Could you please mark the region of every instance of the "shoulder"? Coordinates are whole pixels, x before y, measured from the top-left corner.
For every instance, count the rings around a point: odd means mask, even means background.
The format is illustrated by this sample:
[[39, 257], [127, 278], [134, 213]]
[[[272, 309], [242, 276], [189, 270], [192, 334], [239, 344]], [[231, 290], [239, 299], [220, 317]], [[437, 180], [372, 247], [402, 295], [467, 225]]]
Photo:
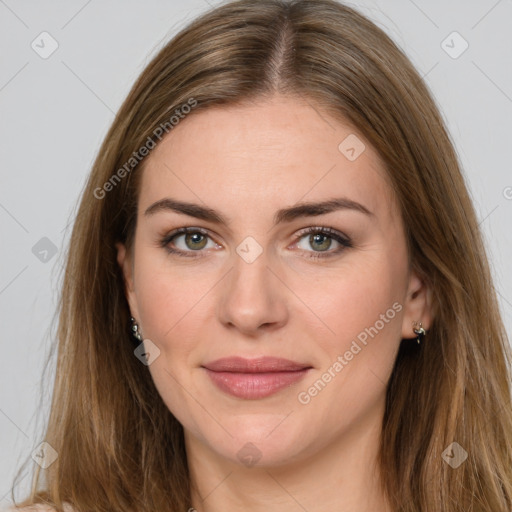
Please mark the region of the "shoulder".
[[[20, 508], [11, 507], [1, 511], [2, 512], [56, 512], [56, 509], [48, 505], [38, 504]], [[64, 512], [74, 512], [74, 509], [68, 504], [64, 504]]]
[[56, 512], [54, 511], [56, 510], [51, 507], [44, 505], [31, 505], [33, 506], [29, 506], [20, 508], [12, 507], [4, 509], [2, 509], [2, 512]]
[[25, 507], [19, 508], [12, 507], [4, 510], [3, 512], [55, 512], [55, 509], [47, 505], [43, 505], [39, 504], [37, 505], [33, 505]]

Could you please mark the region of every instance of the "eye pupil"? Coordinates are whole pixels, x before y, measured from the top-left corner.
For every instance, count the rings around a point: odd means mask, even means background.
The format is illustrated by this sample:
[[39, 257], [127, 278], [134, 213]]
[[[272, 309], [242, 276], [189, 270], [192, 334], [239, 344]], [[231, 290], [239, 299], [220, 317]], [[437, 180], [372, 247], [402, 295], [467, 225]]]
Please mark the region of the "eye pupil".
[[[323, 250], [328, 250], [330, 247], [332, 242], [331, 238], [323, 234], [318, 233], [316, 234], [310, 235], [310, 242], [314, 247], [314, 244], [319, 243], [324, 246], [320, 248], [323, 252]], [[324, 244], [322, 244], [322, 239], [324, 240]], [[325, 241], [329, 242], [326, 245]]]
[[190, 241], [194, 244], [200, 244], [202, 241], [203, 243], [204, 244], [199, 247], [195, 246], [196, 247], [189, 247], [190, 248], [197, 249], [201, 249], [205, 246], [206, 238], [203, 234], [195, 232], [197, 233], [187, 234], [185, 239], [188, 247], [188, 243]]

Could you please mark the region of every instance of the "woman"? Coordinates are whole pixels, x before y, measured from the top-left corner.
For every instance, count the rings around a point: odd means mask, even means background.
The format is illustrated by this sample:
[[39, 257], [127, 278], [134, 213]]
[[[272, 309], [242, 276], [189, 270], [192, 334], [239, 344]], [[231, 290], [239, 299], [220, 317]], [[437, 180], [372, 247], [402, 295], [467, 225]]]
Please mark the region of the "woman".
[[[512, 423], [508, 345], [477, 220], [450, 140], [431, 95], [406, 57], [382, 31], [354, 10], [329, 0], [241, 1], [220, 6], [193, 22], [160, 51], [136, 82], [106, 137], [84, 191], [71, 239], [60, 308], [58, 366], [50, 418], [32, 493], [20, 506], [45, 503], [51, 510], [165, 511], [290, 510], [504, 512], [512, 509]], [[35, 488], [44, 466], [45, 485]]]

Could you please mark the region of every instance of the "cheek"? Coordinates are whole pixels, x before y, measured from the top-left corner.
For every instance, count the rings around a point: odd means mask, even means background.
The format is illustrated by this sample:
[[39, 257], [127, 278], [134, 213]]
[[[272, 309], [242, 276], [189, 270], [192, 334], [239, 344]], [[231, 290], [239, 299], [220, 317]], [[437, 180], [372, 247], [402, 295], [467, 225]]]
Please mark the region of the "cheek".
[[[198, 315], [202, 307], [202, 299], [205, 294], [214, 284], [212, 276], [185, 275], [169, 263], [160, 261], [162, 257], [149, 254], [139, 257], [139, 265], [136, 270], [136, 298], [143, 328], [144, 337], [148, 338], [155, 342], [164, 353], [173, 350], [187, 351], [191, 347], [187, 340], [191, 336], [183, 336], [184, 331], [190, 326], [190, 318]], [[180, 343], [172, 343], [175, 339], [180, 339]]]
[[328, 279], [317, 281], [314, 294], [309, 293], [308, 304], [329, 328], [320, 334], [310, 326], [309, 336], [315, 343], [317, 352], [322, 354], [318, 371], [300, 387], [301, 395], [297, 397], [301, 404], [307, 404], [300, 411], [308, 411], [311, 416], [316, 418], [315, 423], [333, 431], [346, 428], [354, 421], [358, 421], [374, 408], [380, 406], [394, 363], [399, 344], [401, 329], [402, 303], [395, 265], [396, 260], [382, 258], [382, 252], [378, 259], [365, 258], [364, 264], [353, 265], [341, 272], [336, 280]]
[[302, 278], [297, 283], [298, 293], [311, 308], [339, 335], [353, 331], [353, 328], [363, 327], [371, 320], [375, 321], [394, 301], [395, 292], [390, 269], [386, 262], [378, 261], [370, 261], [368, 259], [360, 264], [352, 264], [346, 268], [340, 268], [335, 275], [331, 272], [323, 277], [316, 277], [313, 282], [308, 282]]
[[153, 259], [141, 257], [136, 277], [137, 301], [143, 329], [144, 338], [148, 338], [158, 346], [160, 354], [148, 368], [157, 389], [163, 401], [176, 418], [190, 430], [199, 434], [201, 430], [192, 419], [200, 416], [199, 412], [194, 412], [195, 403], [190, 396], [200, 396], [198, 390], [193, 389], [193, 368], [191, 360], [200, 339], [204, 337], [205, 327], [199, 320], [204, 317], [203, 309], [206, 297], [202, 298], [212, 286], [193, 277], [186, 277], [176, 269], [172, 269], [170, 263], [166, 268]]
[[344, 269], [340, 268], [335, 280], [331, 275], [319, 278], [306, 289], [306, 282], [297, 283], [298, 294], [321, 321], [322, 335], [318, 334], [313, 338], [327, 356], [323, 363], [329, 365], [348, 351], [348, 358], [360, 361], [358, 365], [349, 364], [358, 368], [369, 367], [384, 378], [393, 363], [400, 338], [401, 328], [401, 312], [403, 308], [401, 290], [403, 275], [398, 271], [402, 263], [398, 253], [387, 258], [381, 253], [373, 259], [371, 257], [361, 258], [360, 262]]
[[[313, 338], [318, 344], [324, 342], [342, 348], [366, 328], [373, 326], [379, 319], [381, 314], [385, 314], [400, 297], [397, 284], [402, 279], [398, 270], [401, 264], [400, 255], [395, 253], [388, 257], [380, 250], [370, 251], [356, 259], [351, 259], [337, 269], [317, 269], [313, 272], [290, 272], [285, 280], [295, 296], [289, 298], [290, 320], [288, 329], [303, 322], [317, 333]], [[218, 269], [210, 271], [204, 268], [201, 272], [190, 272], [173, 265], [159, 255], [148, 252], [139, 256], [136, 272], [137, 301], [144, 336], [155, 341], [162, 350], [192, 351], [194, 345], [209, 328], [208, 319], [212, 322], [215, 306], [212, 301], [219, 300], [219, 280], [223, 274]], [[283, 286], [283, 296], [291, 293]], [[179, 345], [172, 341], [180, 338]]]

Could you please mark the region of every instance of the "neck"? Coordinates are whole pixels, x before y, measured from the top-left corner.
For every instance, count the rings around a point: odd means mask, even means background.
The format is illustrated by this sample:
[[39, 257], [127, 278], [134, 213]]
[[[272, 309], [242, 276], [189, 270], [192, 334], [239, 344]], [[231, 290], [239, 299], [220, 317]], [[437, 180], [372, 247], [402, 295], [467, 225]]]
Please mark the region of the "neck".
[[345, 512], [390, 512], [382, 491], [377, 460], [380, 441], [382, 411], [373, 417], [363, 420], [310, 456], [302, 458], [296, 457], [293, 463], [263, 467], [246, 467], [223, 458], [186, 432], [186, 446], [192, 486], [192, 507], [198, 512], [229, 512], [243, 510], [249, 512], [269, 512], [287, 510], [318, 512], [330, 509]]

